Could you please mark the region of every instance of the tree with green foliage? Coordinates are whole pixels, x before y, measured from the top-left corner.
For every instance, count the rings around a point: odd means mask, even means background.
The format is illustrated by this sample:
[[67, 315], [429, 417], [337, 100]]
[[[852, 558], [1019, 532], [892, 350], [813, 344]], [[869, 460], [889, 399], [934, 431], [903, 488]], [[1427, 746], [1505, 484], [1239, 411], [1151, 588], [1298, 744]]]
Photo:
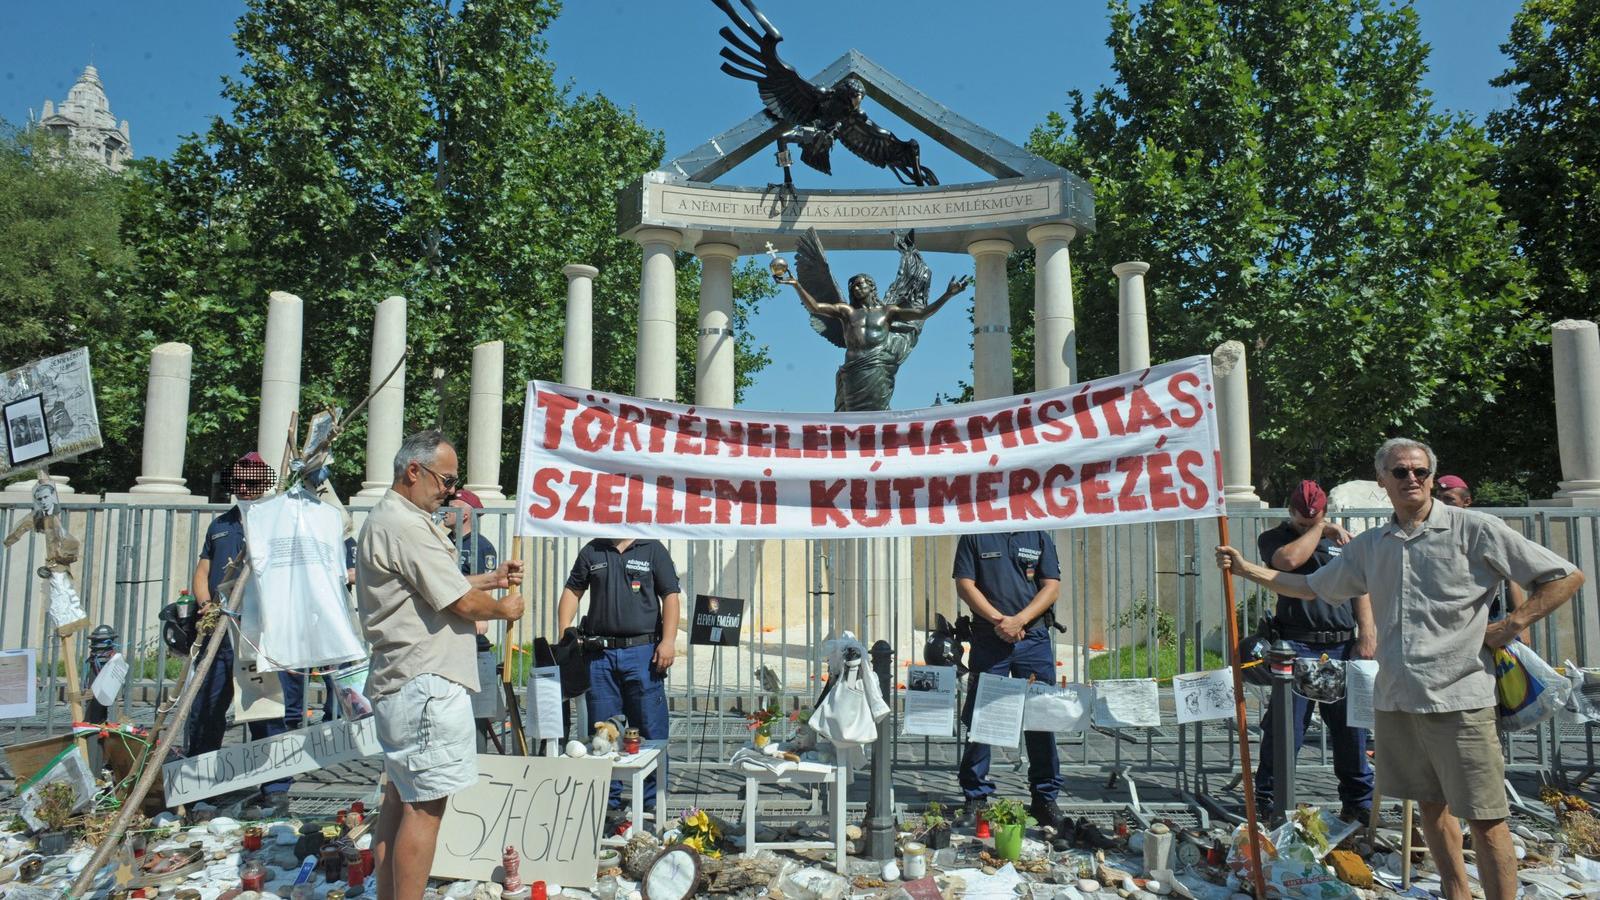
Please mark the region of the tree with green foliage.
[[[83, 346], [89, 347], [96, 382], [103, 439], [110, 446], [137, 445], [142, 428], [136, 411], [143, 406], [143, 372], [147, 365], [128, 349], [130, 335], [121, 284], [132, 259], [119, 238], [121, 181], [101, 167], [68, 154], [63, 140], [38, 129], [19, 130], [0, 121], [0, 371]], [[77, 465], [57, 465], [56, 470], [90, 486], [113, 481], [125, 489], [137, 473], [137, 456], [103, 451], [84, 456]]]
[[[233, 114], [184, 142], [171, 159], [138, 165], [124, 233], [139, 255], [134, 281], [151, 340], [185, 340], [197, 347], [189, 475], [204, 474], [253, 443], [266, 295], [282, 289], [306, 300], [303, 409], [355, 404], [367, 388], [373, 304], [397, 292], [408, 299], [407, 427], [464, 423], [471, 347], [483, 340], [505, 340], [508, 384], [560, 376], [566, 263], [595, 265], [595, 386], [628, 392], [633, 384], [640, 249], [615, 233], [615, 193], [658, 164], [662, 139], [601, 95], [581, 95], [557, 83], [541, 36], [560, 8], [549, 0], [381, 0], [355, 5], [329, 0], [251, 1], [235, 32], [243, 70], [223, 86]], [[342, 488], [360, 480], [364, 422], [356, 422], [337, 451], [336, 478]], [[736, 277], [737, 325], [770, 286], [750, 264]], [[679, 255], [680, 322], [694, 321], [698, 265]], [[741, 328], [736, 364], [741, 389], [767, 359]], [[694, 329], [680, 328], [679, 387], [692, 396]], [[508, 433], [521, 421], [522, 396], [514, 388], [507, 399]], [[501, 452], [514, 473], [516, 447], [504, 440]], [[445, 370], [442, 400], [432, 376], [436, 366]]]
[[[1370, 452], [1386, 435], [1466, 430], [1473, 440], [1439, 447], [1452, 470], [1511, 478], [1513, 434], [1500, 425], [1508, 367], [1537, 348], [1543, 323], [1528, 307], [1527, 271], [1512, 250], [1514, 231], [1502, 218], [1493, 187], [1480, 176], [1493, 149], [1470, 122], [1436, 113], [1421, 83], [1427, 56], [1414, 9], [1373, 0], [1151, 0], [1135, 9], [1125, 0], [1112, 0], [1110, 38], [1117, 80], [1088, 99], [1074, 90], [1068, 115], [1053, 113], [1031, 137], [1030, 149], [1093, 181], [1098, 229], [1073, 244], [1080, 358], [1085, 378], [1116, 371], [1116, 262], [1142, 259], [1153, 266], [1147, 277], [1153, 356], [1160, 360], [1208, 352], [1224, 339], [1241, 339], [1249, 349], [1255, 463], [1264, 496], [1275, 497], [1296, 478], [1371, 478]], [[1025, 336], [1031, 321], [1031, 261], [1021, 256], [1013, 277], [1014, 318]]]

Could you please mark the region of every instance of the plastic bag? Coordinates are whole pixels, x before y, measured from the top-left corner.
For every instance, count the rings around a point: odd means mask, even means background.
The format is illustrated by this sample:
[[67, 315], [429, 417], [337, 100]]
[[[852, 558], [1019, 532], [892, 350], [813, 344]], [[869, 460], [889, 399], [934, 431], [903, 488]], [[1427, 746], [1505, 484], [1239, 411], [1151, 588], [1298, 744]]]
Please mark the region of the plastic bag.
[[[292, 492], [243, 505], [250, 582], [259, 601], [260, 632], [258, 670], [309, 669], [367, 658], [367, 654], [356, 637], [347, 608], [346, 575], [343, 524], [338, 511], [305, 495]], [[252, 618], [245, 618], [246, 633]]]
[[1495, 672], [1498, 723], [1501, 731], [1520, 731], [1534, 727], [1552, 717], [1565, 705], [1572, 683], [1557, 672], [1528, 646], [1518, 640], [1493, 651]]
[[1565, 661], [1564, 668], [1571, 687], [1562, 717], [1564, 721], [1575, 724], [1582, 724], [1600, 722], [1600, 670], [1592, 669], [1582, 669], [1569, 659]]
[[[1317, 853], [1289, 822], [1270, 837], [1261, 826], [1257, 826], [1261, 841], [1263, 874], [1268, 898], [1322, 898], [1326, 900], [1346, 900], [1357, 896], [1352, 888], [1342, 882], [1320, 863]], [[1241, 823], [1234, 831], [1228, 858], [1228, 867], [1241, 882], [1248, 884], [1252, 881], [1250, 862], [1250, 843], [1247, 827]]]

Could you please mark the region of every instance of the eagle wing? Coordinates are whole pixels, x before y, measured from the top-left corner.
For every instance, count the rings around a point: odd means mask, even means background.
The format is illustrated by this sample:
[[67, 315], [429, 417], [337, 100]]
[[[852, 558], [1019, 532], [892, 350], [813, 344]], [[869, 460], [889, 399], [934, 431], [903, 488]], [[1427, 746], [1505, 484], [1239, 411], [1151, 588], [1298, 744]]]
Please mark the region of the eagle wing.
[[779, 56], [777, 49], [783, 36], [748, 2], [761, 26], [759, 30], [747, 23], [733, 8], [730, 0], [713, 0], [743, 35], [725, 25], [718, 32], [728, 44], [719, 51], [724, 61], [719, 68], [728, 75], [755, 83], [770, 118], [791, 125], [806, 124], [816, 119], [828, 93], [803, 78]]
[[[825, 252], [814, 228], [809, 228], [799, 239], [796, 252], [796, 278], [809, 295], [819, 304], [839, 304], [843, 302], [837, 283], [832, 275], [825, 256]], [[843, 322], [836, 318], [813, 315], [809, 318], [814, 329], [837, 347], [846, 348]]]

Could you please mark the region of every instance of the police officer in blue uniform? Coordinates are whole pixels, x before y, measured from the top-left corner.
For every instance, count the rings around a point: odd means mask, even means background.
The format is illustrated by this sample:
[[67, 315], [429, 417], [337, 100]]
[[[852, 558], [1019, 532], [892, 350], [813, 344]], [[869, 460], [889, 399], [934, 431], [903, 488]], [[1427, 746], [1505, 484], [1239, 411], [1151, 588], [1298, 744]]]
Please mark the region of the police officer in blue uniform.
[[[233, 697], [234, 650], [231, 635], [225, 635], [211, 668], [205, 673], [187, 728], [186, 753], [190, 756], [219, 749], [224, 742], [226, 719]], [[231, 562], [245, 554], [245, 538], [241, 508], [237, 504], [211, 522], [192, 579], [191, 589], [198, 604], [198, 613], [203, 615], [216, 599]], [[304, 718], [305, 675], [279, 672], [285, 707], [285, 718], [248, 723], [252, 740], [257, 740], [300, 727]], [[246, 502], [256, 500], [275, 483], [272, 470], [254, 450], [237, 460], [229, 470], [229, 489], [238, 500]], [[262, 793], [274, 800], [284, 800], [293, 779], [283, 779], [262, 785]]]
[[[580, 599], [587, 591], [591, 601], [581, 629], [601, 641], [605, 652], [590, 662], [590, 688], [585, 696], [589, 721], [595, 723], [620, 714], [647, 739], [668, 738], [668, 712], [665, 694], [665, 678], [674, 661], [681, 598], [678, 574], [665, 545], [650, 539], [598, 539], [588, 542], [578, 554], [558, 604], [559, 633], [564, 633], [575, 619]], [[616, 779], [611, 786], [610, 807], [620, 811], [622, 782]], [[644, 786], [646, 808], [654, 805], [656, 776], [649, 777]], [[665, 774], [665, 759], [660, 773]]]
[[481, 511], [484, 507], [480, 498], [472, 491], [461, 488], [441, 511], [445, 513], [443, 525], [453, 532], [458, 551], [458, 561], [462, 574], [470, 576], [492, 571], [498, 567], [498, 557], [496, 547], [474, 527], [473, 515], [464, 510], [471, 509]]
[[[1272, 624], [1271, 635], [1289, 641], [1301, 658], [1372, 659], [1376, 651], [1376, 630], [1368, 596], [1364, 595], [1344, 604], [1279, 596]], [[1325, 521], [1328, 498], [1315, 480], [1300, 481], [1286, 501], [1290, 520], [1264, 532], [1257, 538], [1261, 560], [1274, 569], [1308, 576], [1333, 560], [1352, 536], [1339, 525]], [[1369, 817], [1375, 780], [1366, 756], [1367, 730], [1347, 725], [1347, 703], [1342, 697], [1339, 701], [1318, 703], [1322, 719], [1328, 730], [1343, 819], [1366, 822]], [[1272, 809], [1274, 789], [1274, 749], [1278, 734], [1269, 708], [1261, 723], [1262, 739], [1256, 774], [1256, 798], [1259, 810]], [[1312, 701], [1293, 692], [1295, 754], [1303, 746], [1312, 711]]]
[[[1050, 684], [1055, 680], [1055, 659], [1047, 617], [1060, 591], [1060, 567], [1053, 539], [1047, 533], [1035, 531], [965, 535], [959, 539], [952, 570], [958, 595], [973, 614], [970, 676], [962, 721], [970, 728], [980, 673], [1023, 678], [1034, 676]], [[1029, 763], [1030, 812], [1040, 825], [1062, 830], [1061, 816], [1056, 801], [1062, 783], [1054, 733], [1030, 731], [1024, 733]], [[988, 776], [992, 748], [986, 744], [968, 741], [957, 775], [965, 798], [962, 820], [971, 821], [986, 805], [996, 786]]]

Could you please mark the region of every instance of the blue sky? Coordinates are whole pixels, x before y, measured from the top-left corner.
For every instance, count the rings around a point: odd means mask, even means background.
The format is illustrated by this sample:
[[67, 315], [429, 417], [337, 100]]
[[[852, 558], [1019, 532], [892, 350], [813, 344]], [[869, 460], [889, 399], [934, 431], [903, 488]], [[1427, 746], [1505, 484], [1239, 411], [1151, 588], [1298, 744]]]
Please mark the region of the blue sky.
[[[924, 0], [920, 1], [764, 0], [763, 9], [785, 36], [784, 58], [810, 76], [852, 46], [934, 99], [1019, 145], [1050, 110], [1064, 109], [1069, 88], [1089, 92], [1112, 79], [1105, 5], [1097, 0]], [[230, 34], [242, 4], [229, 0], [169, 0], [141, 3], [69, 0], [61, 3], [12, 2], [0, 5], [0, 32], [7, 40], [0, 66], [0, 117], [20, 123], [47, 98], [59, 103], [89, 60], [98, 67], [116, 117], [129, 121], [135, 153], [167, 156], [184, 134], [204, 129], [209, 117], [229, 112], [219, 95], [221, 77], [238, 69]], [[665, 134], [669, 159], [742, 120], [758, 108], [754, 88], [717, 71], [721, 13], [706, 0], [572, 0], [547, 35], [559, 75], [581, 93], [604, 93]], [[1438, 106], [1478, 117], [1510, 103], [1510, 93], [1487, 82], [1506, 67], [1500, 48], [1519, 3], [1510, 0], [1417, 0], [1423, 36], [1432, 46], [1427, 82]], [[783, 295], [766, 302], [751, 323], [756, 339], [772, 347], [773, 362], [745, 397], [748, 407], [792, 410], [831, 409], [837, 350], [811, 333], [793, 296]], [[969, 291], [962, 311], [951, 307], [927, 324], [919, 348], [901, 371], [895, 406], [923, 406], [970, 376]], [[832, 178], [796, 167], [801, 187], [867, 187], [892, 184], [892, 177], [855, 162], [838, 163]], [[977, 169], [923, 139], [924, 159], [946, 184], [983, 178]], [[777, 173], [765, 151], [722, 179], [723, 183], [763, 185]], [[894, 272], [893, 254], [857, 253], [834, 267], [878, 273], [880, 283]], [[931, 255], [936, 284], [973, 268], [965, 255]], [[910, 130], [875, 107], [871, 111], [904, 137]]]

